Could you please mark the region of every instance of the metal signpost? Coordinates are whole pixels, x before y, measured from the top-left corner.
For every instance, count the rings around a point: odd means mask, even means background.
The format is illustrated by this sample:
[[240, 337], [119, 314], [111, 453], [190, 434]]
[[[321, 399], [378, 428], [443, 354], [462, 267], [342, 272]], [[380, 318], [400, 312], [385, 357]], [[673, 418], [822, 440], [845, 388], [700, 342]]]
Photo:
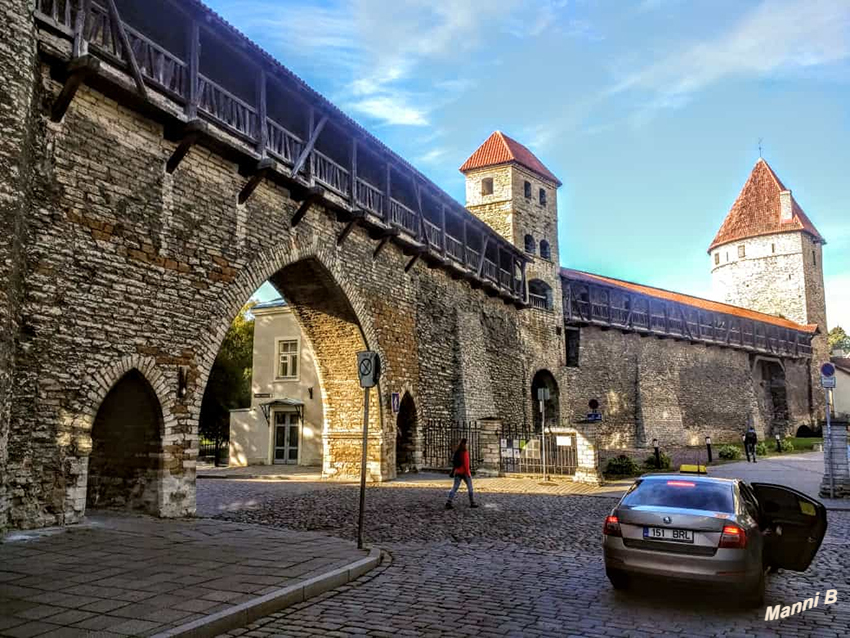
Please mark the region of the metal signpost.
[[548, 481], [546, 451], [546, 435], [545, 412], [545, 401], [549, 399], [550, 393], [548, 388], [542, 387], [543, 388], [538, 388], [537, 393], [540, 406], [542, 434], [541, 438], [542, 450], [543, 474], [543, 480]]
[[362, 445], [358, 529], [358, 549], [363, 549], [364, 511], [365, 503], [366, 472], [368, 437], [369, 403], [369, 389], [377, 384], [380, 377], [380, 359], [377, 353], [370, 351], [365, 351], [357, 353], [357, 362], [360, 384], [364, 389], [364, 411]]
[[832, 363], [828, 362], [820, 366], [821, 378], [821, 385], [824, 390], [826, 407], [826, 444], [825, 449], [827, 456], [827, 465], [830, 478], [830, 498], [834, 498], [834, 482], [833, 449], [831, 433], [831, 419], [830, 390], [836, 387], [835, 371], [835, 367]]

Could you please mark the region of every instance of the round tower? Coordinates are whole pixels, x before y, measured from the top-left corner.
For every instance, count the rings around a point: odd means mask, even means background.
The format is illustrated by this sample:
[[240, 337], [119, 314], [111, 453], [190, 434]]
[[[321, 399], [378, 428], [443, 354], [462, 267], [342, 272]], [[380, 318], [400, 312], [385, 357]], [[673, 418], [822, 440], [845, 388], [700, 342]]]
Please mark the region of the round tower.
[[[804, 326], [816, 325], [818, 330], [812, 340], [812, 362], [810, 373], [812, 389], [817, 389], [819, 365], [828, 359], [825, 295], [822, 262], [822, 247], [826, 242], [787, 188], [764, 159], [760, 157], [708, 250], [712, 271], [712, 285], [716, 298], [731, 304], [769, 314], [781, 316]], [[812, 398], [817, 417], [823, 400], [821, 393], [813, 390]]]

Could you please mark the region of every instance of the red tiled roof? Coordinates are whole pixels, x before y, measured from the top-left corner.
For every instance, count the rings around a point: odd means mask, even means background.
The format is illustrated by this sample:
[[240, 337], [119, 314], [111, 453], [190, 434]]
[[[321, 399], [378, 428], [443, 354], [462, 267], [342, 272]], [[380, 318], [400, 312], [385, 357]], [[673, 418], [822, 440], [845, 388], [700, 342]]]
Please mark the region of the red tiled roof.
[[850, 373], [850, 357], [830, 357], [830, 361], [838, 368], [847, 373]]
[[727, 314], [809, 333], [817, 332], [817, 324], [804, 325], [782, 318], [728, 304], [712, 301], [701, 298], [603, 276], [571, 269], [561, 268], [560, 272], [561, 276], [571, 280], [575, 280], [612, 286], [664, 300], [683, 304], [709, 311]]
[[717, 246], [747, 238], [763, 235], [794, 231], [808, 232], [816, 241], [825, 243], [823, 238], [792, 196], [792, 219], [785, 221], [781, 220], [780, 192], [788, 190], [763, 158], [759, 158], [749, 177], [732, 207], [708, 250], [709, 252]]
[[495, 131], [466, 161], [459, 169], [462, 173], [475, 169], [514, 162], [551, 181], [559, 186], [563, 183], [542, 164], [542, 163], [528, 148], [499, 131]]

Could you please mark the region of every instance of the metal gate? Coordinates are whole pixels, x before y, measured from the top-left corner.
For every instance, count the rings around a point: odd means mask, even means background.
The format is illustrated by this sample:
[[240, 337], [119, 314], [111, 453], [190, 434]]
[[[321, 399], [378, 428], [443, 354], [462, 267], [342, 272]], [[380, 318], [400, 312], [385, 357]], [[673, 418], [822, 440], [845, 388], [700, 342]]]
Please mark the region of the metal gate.
[[541, 433], [521, 428], [503, 426], [500, 438], [500, 470], [505, 473], [537, 474], [544, 475], [544, 455], [546, 472], [550, 475], [574, 475], [577, 467], [577, 440], [575, 432], [546, 432], [545, 439]]
[[462, 438], [466, 438], [469, 452], [471, 468], [474, 472], [482, 459], [479, 443], [479, 423], [470, 421], [428, 420], [423, 429], [423, 464], [425, 468], [445, 470], [451, 469], [453, 453]]

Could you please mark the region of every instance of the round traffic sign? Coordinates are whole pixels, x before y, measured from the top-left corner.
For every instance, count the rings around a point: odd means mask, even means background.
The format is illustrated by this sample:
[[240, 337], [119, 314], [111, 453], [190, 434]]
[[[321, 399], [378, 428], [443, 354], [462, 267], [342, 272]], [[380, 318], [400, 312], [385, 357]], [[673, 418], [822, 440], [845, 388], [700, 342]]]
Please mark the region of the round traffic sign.
[[833, 377], [835, 374], [835, 365], [829, 362], [825, 362], [820, 368], [821, 375], [824, 377]]
[[363, 377], [370, 375], [372, 372], [372, 362], [367, 358], [365, 358], [360, 361], [359, 367], [360, 375]]

